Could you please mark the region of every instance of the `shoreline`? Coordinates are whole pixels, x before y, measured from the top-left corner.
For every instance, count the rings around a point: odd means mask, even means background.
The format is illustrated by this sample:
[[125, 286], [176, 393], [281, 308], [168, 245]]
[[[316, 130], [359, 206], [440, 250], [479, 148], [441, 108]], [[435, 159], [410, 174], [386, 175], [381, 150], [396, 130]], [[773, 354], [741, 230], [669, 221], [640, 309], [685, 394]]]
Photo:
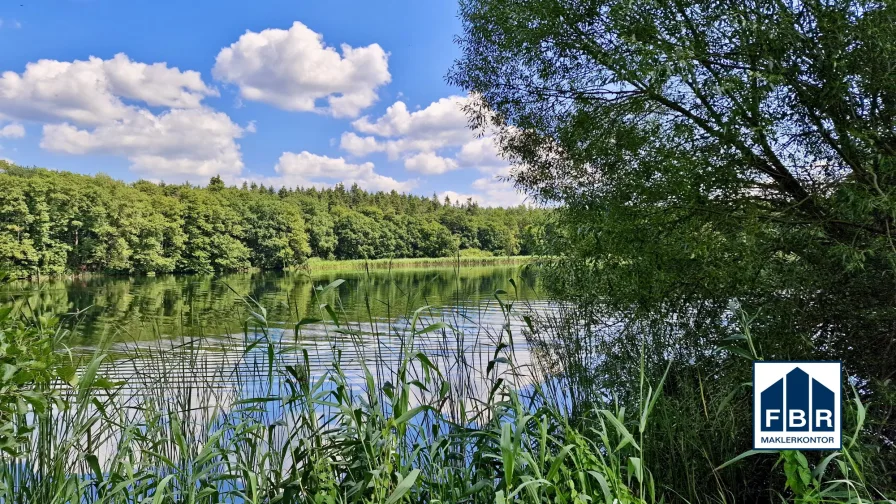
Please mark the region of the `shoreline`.
[[294, 270], [299, 271], [317, 272], [328, 271], [352, 271], [402, 269], [434, 267], [470, 267], [485, 266], [518, 265], [533, 262], [537, 256], [497, 256], [463, 257], [453, 256], [451, 257], [429, 258], [400, 258], [330, 260], [313, 258]]
[[158, 273], [152, 272], [143, 273], [86, 271], [74, 273], [52, 274], [37, 274], [30, 276], [13, 276], [16, 282], [40, 283], [56, 280], [86, 280], [93, 277], [150, 278], [158, 276], [221, 275], [232, 274], [273, 272], [277, 271], [315, 273], [324, 272], [439, 268], [464, 267], [515, 266], [536, 262], [540, 256], [480, 256], [466, 257], [452, 256], [450, 257], [423, 258], [344, 259], [340, 260], [331, 260], [312, 258], [301, 265], [280, 270], [270, 269], [251, 268], [244, 270], [211, 272], [207, 273], [185, 272]]

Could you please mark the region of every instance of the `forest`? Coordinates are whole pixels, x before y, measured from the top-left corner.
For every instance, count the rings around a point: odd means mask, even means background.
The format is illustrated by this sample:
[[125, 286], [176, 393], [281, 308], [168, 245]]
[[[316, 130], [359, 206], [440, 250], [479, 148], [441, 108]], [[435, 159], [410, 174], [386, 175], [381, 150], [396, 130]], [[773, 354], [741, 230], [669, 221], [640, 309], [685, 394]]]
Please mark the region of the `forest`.
[[[517, 189], [545, 208], [481, 208], [471, 202], [351, 189], [229, 187], [217, 176], [203, 186], [136, 183], [0, 164], [0, 289], [19, 297], [0, 309], [0, 503], [228, 503], [715, 504], [742, 503], [896, 504], [896, 1], [718, 2], [683, 0], [459, 0], [459, 56], [447, 73], [448, 84], [466, 92], [468, 125], [493, 139]], [[762, 395], [756, 362], [793, 363], [839, 362], [838, 448], [787, 443], [779, 450], [757, 449]], [[199, 272], [293, 267], [313, 257], [337, 259], [533, 253], [539, 257], [514, 271], [435, 281], [432, 273], [337, 275], [233, 274], [235, 288], [220, 278], [79, 278], [27, 283], [12, 277], [59, 272]], [[98, 333], [145, 343], [111, 363], [123, 340], [97, 343], [93, 356], [74, 353], [79, 318]], [[815, 406], [814, 391], [791, 395], [789, 382], [781, 400], [788, 412]], [[819, 431], [791, 422], [784, 436], [804, 440]], [[95, 317], [82, 307], [111, 306]], [[51, 284], [81, 284], [64, 293]], [[538, 297], [520, 296], [531, 282]]]
[[207, 185], [153, 183], [143, 180], [130, 184], [102, 175], [89, 176], [13, 165], [0, 161], [0, 266], [20, 276], [49, 275], [85, 272], [131, 273], [201, 273], [245, 270], [251, 268], [270, 270], [299, 266], [310, 258], [351, 259], [446, 257], [461, 253], [465, 255], [528, 255], [534, 252], [546, 210], [521, 206], [514, 208], [484, 208], [469, 200], [464, 202], [392, 192], [367, 192], [354, 185], [349, 189], [338, 183], [334, 188], [277, 188], [245, 183], [240, 187], [227, 187], [220, 177], [213, 177]]

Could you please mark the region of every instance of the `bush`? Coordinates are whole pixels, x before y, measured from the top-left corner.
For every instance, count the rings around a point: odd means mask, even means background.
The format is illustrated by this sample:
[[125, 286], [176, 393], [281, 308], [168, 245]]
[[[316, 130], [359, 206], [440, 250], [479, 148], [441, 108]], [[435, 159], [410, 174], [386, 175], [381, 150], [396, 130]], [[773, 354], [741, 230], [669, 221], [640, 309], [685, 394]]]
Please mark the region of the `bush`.
[[495, 255], [491, 252], [475, 248], [467, 248], [459, 251], [460, 257], [467, 257], [471, 258], [484, 257], [492, 257]]

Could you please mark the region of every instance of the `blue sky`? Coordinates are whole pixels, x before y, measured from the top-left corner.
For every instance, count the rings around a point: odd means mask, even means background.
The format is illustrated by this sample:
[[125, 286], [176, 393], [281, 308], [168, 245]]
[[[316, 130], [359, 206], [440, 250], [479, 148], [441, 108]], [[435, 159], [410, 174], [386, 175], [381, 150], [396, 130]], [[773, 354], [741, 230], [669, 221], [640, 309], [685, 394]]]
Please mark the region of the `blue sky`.
[[145, 179], [204, 183], [217, 173], [234, 185], [246, 180], [275, 185], [328, 185], [355, 182], [369, 190], [396, 190], [464, 198], [470, 196], [485, 204], [517, 204], [523, 198], [497, 178], [508, 172], [490, 137], [479, 138], [466, 128], [460, 107], [467, 98], [461, 90], [447, 85], [444, 78], [459, 50], [452, 40], [460, 31], [456, 1], [204, 2], [118, 2], [99, 0], [43, 2], [14, 0], [0, 3], [0, 157], [24, 165], [34, 165], [85, 173], [103, 172], [125, 180]]

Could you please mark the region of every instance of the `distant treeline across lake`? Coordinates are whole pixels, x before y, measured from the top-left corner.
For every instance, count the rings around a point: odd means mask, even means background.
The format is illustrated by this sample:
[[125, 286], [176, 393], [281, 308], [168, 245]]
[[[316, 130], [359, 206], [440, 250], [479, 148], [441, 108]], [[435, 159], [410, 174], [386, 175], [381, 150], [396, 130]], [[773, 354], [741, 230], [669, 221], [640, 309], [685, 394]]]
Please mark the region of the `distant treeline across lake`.
[[84, 272], [147, 273], [239, 271], [251, 268], [278, 269], [302, 265], [310, 258], [333, 259], [426, 258], [454, 256], [529, 255], [535, 252], [548, 210], [520, 206], [512, 208], [484, 208], [469, 200], [464, 202], [392, 192], [367, 192], [355, 185], [347, 189], [341, 183], [329, 189], [279, 188], [244, 183], [241, 187], [227, 187], [220, 177], [213, 177], [207, 186], [147, 182], [124, 183], [104, 175], [89, 176], [13, 165], [0, 160], [0, 267], [20, 276], [48, 275]]

